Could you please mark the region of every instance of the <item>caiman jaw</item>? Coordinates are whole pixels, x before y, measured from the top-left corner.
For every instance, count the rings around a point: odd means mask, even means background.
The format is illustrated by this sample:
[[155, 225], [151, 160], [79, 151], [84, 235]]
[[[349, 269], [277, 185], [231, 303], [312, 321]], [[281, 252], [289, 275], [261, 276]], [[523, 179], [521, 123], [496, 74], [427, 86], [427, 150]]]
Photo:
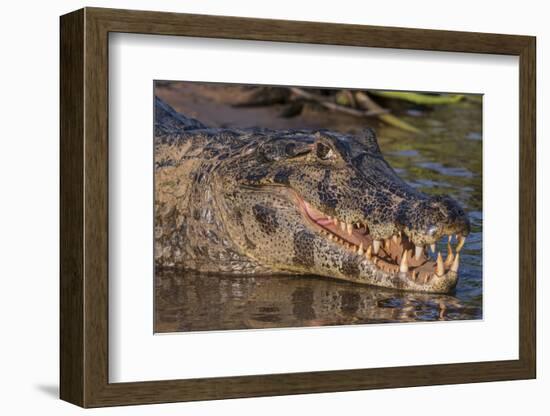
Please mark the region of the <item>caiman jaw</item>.
[[[320, 212], [298, 196], [299, 205], [303, 214], [318, 232], [330, 241], [348, 250], [356, 255], [365, 257], [363, 262], [374, 266], [379, 270], [388, 274], [395, 275], [409, 280], [412, 289], [418, 286], [418, 290], [422, 290], [422, 286], [449, 273], [457, 275], [459, 267], [459, 254], [465, 242], [466, 236], [456, 235], [457, 244], [454, 251], [451, 245], [452, 235], [445, 236], [447, 240], [447, 255], [446, 260], [439, 251], [435, 261], [428, 256], [426, 246], [415, 246], [404, 233], [395, 234], [389, 238], [378, 240], [373, 239], [369, 232], [368, 225], [360, 223], [349, 224]], [[431, 252], [435, 254], [435, 243], [430, 245]]]

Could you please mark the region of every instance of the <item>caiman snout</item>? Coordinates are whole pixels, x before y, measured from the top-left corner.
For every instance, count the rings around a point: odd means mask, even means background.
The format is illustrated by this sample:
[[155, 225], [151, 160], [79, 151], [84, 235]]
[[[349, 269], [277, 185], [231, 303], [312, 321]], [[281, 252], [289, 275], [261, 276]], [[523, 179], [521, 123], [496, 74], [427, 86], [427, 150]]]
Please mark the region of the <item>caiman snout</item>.
[[468, 217], [464, 211], [456, 201], [447, 196], [435, 196], [428, 199], [410, 205], [398, 218], [399, 226], [415, 245], [420, 246], [433, 244], [446, 235], [456, 235], [458, 238], [467, 236], [470, 231], [470, 225]]

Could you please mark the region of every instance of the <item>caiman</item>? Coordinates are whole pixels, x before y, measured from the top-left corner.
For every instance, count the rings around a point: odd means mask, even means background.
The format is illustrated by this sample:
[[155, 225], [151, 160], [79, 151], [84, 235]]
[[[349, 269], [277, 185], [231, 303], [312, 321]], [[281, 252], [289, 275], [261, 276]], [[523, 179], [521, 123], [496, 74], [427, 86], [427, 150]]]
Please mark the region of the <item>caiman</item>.
[[[416, 190], [399, 177], [382, 155], [374, 130], [366, 128], [361, 134], [353, 135], [326, 130], [290, 130], [211, 128], [194, 119], [181, 114], [155, 96], [154, 152], [155, 164], [155, 267], [160, 268], [189, 269], [201, 272], [242, 275], [309, 274], [395, 289], [437, 293], [451, 293], [457, 285], [461, 250], [470, 231], [468, 216], [459, 204], [449, 196], [430, 196]], [[443, 238], [447, 244], [447, 256], [436, 253], [436, 243]]]

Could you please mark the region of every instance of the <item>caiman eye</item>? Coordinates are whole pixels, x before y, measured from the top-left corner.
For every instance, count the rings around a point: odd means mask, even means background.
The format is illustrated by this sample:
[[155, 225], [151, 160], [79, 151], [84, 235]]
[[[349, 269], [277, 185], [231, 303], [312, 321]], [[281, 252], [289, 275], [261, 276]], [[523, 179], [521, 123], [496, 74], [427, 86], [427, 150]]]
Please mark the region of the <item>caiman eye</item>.
[[318, 158], [322, 160], [329, 160], [334, 159], [336, 155], [334, 151], [331, 147], [327, 145], [322, 143], [318, 143], [316, 149], [316, 153]]

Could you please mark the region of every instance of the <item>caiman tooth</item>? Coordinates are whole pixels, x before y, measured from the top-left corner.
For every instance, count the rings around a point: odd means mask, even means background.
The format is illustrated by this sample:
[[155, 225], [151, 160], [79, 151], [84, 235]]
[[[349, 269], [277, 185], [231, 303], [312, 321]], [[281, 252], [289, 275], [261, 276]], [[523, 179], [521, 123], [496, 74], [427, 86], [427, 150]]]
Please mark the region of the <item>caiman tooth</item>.
[[384, 242], [384, 247], [386, 252], [389, 253], [390, 251], [390, 240], [388, 239], [387, 238]]
[[443, 260], [440, 252], [438, 252], [436, 268], [436, 274], [439, 276], [443, 276], [445, 272]]
[[430, 244], [430, 248], [432, 253], [435, 253], [436, 246], [435, 243], [431, 243], [433, 244]]
[[331, 242], [333, 239], [333, 235], [331, 234], [329, 234], [328, 238]]
[[393, 235], [392, 237], [392, 241], [397, 245], [399, 243], [398, 238], [398, 236], [397, 235]]
[[363, 255], [364, 254], [363, 243], [360, 243], [359, 248], [358, 246], [358, 251], [357, 251], [359, 255]]
[[415, 259], [417, 260], [421, 259], [420, 258], [423, 253], [424, 248], [425, 247], [416, 245], [415, 248]]
[[347, 223], [346, 226], [348, 235], [350, 235], [351, 236], [353, 232], [353, 225], [351, 223]]
[[338, 226], [339, 221], [338, 220], [336, 217], [333, 219], [333, 224], [337, 226]]
[[411, 279], [414, 281], [416, 281], [416, 274], [417, 274], [416, 270], [413, 270], [411, 273]]
[[379, 240], [374, 240], [373, 243], [373, 253], [377, 255], [381, 246], [381, 241]]
[[341, 230], [345, 232], [346, 230], [346, 223], [342, 221], [341, 223], [340, 221], [340, 224]]
[[456, 248], [456, 252], [459, 253], [462, 248], [465, 242], [466, 238], [464, 236], [460, 236], [458, 239], [458, 244]]
[[447, 247], [447, 257], [445, 261], [445, 268], [449, 268], [453, 262], [454, 258], [454, 256], [450, 242], [448, 242]]
[[372, 247], [370, 244], [367, 249], [365, 254], [366, 258], [370, 260], [372, 257]]
[[400, 272], [407, 273], [408, 271], [408, 270], [407, 251], [404, 251], [401, 260], [399, 270]]
[[457, 252], [456, 256], [451, 266], [450, 270], [453, 272], [457, 273], [459, 268], [459, 253]]

